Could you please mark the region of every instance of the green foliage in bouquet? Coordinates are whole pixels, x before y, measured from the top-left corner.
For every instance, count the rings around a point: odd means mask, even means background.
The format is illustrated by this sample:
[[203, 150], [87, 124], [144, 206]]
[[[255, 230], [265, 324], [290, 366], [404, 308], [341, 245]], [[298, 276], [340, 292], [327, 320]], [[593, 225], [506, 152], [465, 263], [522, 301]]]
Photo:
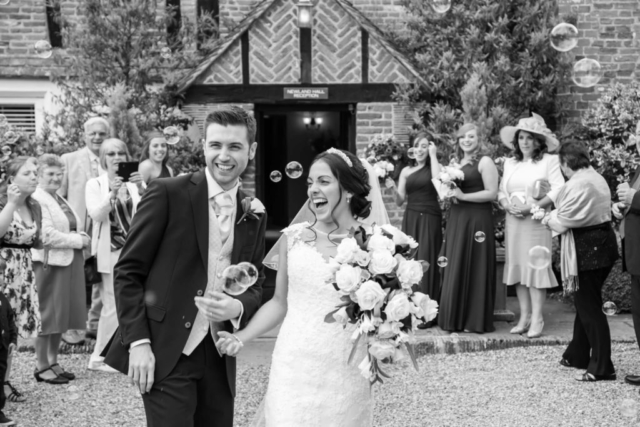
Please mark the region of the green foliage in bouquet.
[[590, 146], [593, 167], [606, 178], [613, 192], [620, 182], [628, 182], [633, 172], [640, 163], [635, 146], [627, 146], [628, 141], [635, 139], [636, 127], [640, 119], [640, 84], [634, 81], [629, 84], [615, 83], [608, 87], [593, 107], [585, 113], [582, 119], [582, 128], [574, 125], [564, 133], [583, 140]]
[[[58, 50], [53, 57], [54, 64], [50, 70], [52, 80], [61, 92], [54, 100], [58, 110], [47, 116], [43, 135], [50, 149], [56, 152], [72, 151], [82, 146], [83, 123], [90, 117], [101, 116], [111, 121], [114, 126], [112, 133], [125, 141], [133, 152], [137, 152], [144, 141], [142, 135], [151, 130], [173, 125], [186, 129], [193, 121], [178, 109], [179, 97], [176, 93], [176, 83], [211, 52], [219, 33], [214, 19], [204, 12], [195, 22], [177, 14], [174, 7], [164, 7], [164, 3], [152, 2], [145, 0], [87, 0], [79, 3], [78, 19], [70, 23], [59, 15], [64, 51]], [[59, 4], [60, 0], [53, 0], [54, 4]]]
[[395, 171], [397, 176], [399, 173], [398, 169], [408, 163], [407, 151], [408, 147], [397, 141], [393, 134], [379, 134], [374, 136], [370, 143], [365, 150], [365, 156], [369, 163], [373, 165], [374, 172], [378, 175], [380, 182], [384, 182], [387, 177], [393, 177]]

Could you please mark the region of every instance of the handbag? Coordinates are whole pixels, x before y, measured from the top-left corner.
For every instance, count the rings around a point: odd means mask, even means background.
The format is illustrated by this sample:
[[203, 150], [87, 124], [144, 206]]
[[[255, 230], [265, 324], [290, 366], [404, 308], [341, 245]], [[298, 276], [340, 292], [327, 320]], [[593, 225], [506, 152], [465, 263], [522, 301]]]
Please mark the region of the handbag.
[[91, 256], [85, 260], [84, 265], [84, 273], [86, 285], [89, 286], [98, 283], [102, 281], [101, 275], [98, 271], [98, 265], [96, 256]]

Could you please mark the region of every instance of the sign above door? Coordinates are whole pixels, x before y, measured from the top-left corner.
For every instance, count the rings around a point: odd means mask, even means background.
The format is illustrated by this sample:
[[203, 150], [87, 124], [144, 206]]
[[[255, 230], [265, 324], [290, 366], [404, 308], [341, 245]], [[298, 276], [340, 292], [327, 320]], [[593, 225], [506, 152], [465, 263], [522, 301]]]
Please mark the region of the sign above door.
[[315, 100], [322, 99], [329, 99], [329, 88], [327, 87], [306, 88], [294, 87], [284, 87], [284, 99], [311, 99]]

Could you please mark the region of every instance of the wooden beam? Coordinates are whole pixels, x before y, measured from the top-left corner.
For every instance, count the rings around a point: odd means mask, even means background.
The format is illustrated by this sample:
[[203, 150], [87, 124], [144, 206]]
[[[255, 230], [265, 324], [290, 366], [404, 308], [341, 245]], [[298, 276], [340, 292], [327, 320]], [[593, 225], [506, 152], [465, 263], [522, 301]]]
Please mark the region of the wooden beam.
[[[394, 84], [383, 83], [385, 84], [363, 84], [291, 85], [193, 85], [187, 90], [185, 103], [205, 104], [210, 103], [249, 103], [272, 104], [326, 104], [372, 102], [394, 102], [392, 95], [396, 88]], [[329, 88], [329, 97], [325, 100], [284, 100], [284, 87], [311, 88]]]
[[300, 66], [301, 78], [301, 84], [308, 84], [312, 83], [312, 37], [311, 28], [300, 28], [300, 48], [301, 62]]
[[362, 83], [366, 84], [369, 83], [368, 76], [369, 78], [369, 33], [363, 28], [361, 31], [361, 69], [362, 73], [361, 78]]
[[250, 72], [249, 49], [249, 32], [245, 31], [241, 36], [241, 51], [242, 73], [242, 81], [244, 85], [250, 85]]

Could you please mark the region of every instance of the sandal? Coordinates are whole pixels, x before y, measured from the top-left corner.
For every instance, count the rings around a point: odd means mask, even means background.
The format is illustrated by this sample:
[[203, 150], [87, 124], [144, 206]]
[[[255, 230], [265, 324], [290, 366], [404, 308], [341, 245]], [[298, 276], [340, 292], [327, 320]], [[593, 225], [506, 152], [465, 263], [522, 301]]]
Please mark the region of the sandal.
[[[37, 382], [44, 382], [48, 384], [58, 385], [62, 384], [66, 384], [70, 381], [68, 379], [57, 375], [50, 367], [44, 369], [39, 371], [36, 369], [34, 372], [34, 376]], [[39, 375], [49, 371], [50, 371], [56, 376], [53, 378], [44, 378]]]
[[[51, 369], [60, 377], [64, 378], [68, 380], [73, 380], [77, 377], [74, 374], [66, 371], [57, 363], [50, 365]], [[60, 369], [54, 369], [54, 367], [58, 367]]]
[[4, 381], [4, 386], [8, 386], [11, 391], [6, 397], [8, 401], [15, 402], [24, 402], [26, 401], [26, 397], [21, 393], [8, 381], [6, 381], [5, 383]]
[[577, 381], [586, 382], [609, 381], [613, 381], [617, 378], [615, 373], [608, 375], [600, 376], [596, 376], [587, 372], [584, 372], [586, 373], [580, 375], [575, 378]]

